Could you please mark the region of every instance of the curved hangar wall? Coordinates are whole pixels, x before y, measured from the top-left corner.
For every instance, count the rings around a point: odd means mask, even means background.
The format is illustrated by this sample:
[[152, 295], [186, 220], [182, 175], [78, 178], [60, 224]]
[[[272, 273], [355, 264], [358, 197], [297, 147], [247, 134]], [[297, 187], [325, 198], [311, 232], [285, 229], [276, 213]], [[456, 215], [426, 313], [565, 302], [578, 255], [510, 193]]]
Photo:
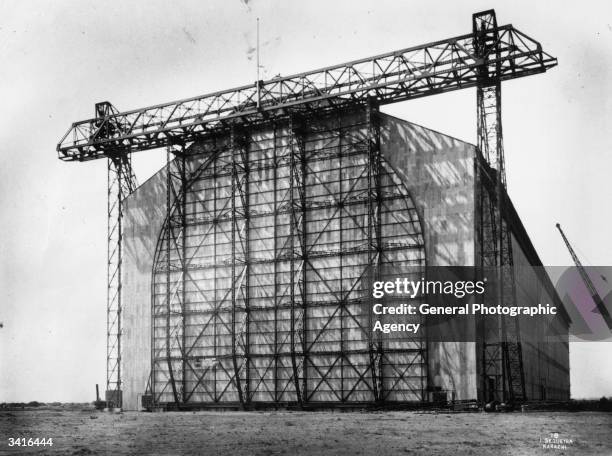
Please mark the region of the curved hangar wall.
[[[170, 223], [164, 227], [154, 263], [153, 305], [154, 325], [153, 392], [156, 403], [232, 404], [241, 403], [364, 403], [382, 400], [393, 402], [421, 401], [426, 382], [423, 341], [405, 332], [379, 341], [372, 329], [367, 271], [369, 265], [408, 264], [424, 266], [424, 244], [417, 212], [405, 186], [383, 159], [377, 173], [368, 158], [375, 146], [364, 112], [290, 127], [287, 122], [277, 122], [274, 127], [240, 132], [211, 144], [202, 144], [190, 161], [185, 195], [178, 196]], [[184, 207], [185, 229], [178, 222]], [[182, 258], [188, 269], [182, 273]]]
[[[155, 403], [168, 404], [178, 401], [196, 406], [215, 405], [304, 403], [314, 405], [421, 402], [431, 400], [429, 384], [465, 399], [475, 398], [473, 346], [427, 344], [423, 329], [418, 336], [407, 333], [373, 334], [366, 275], [368, 264], [414, 265], [416, 274], [427, 264], [473, 264], [473, 146], [392, 117], [355, 111], [298, 125], [285, 120], [193, 145], [185, 165], [188, 184], [177, 194], [169, 224], [165, 222], [167, 168], [160, 171], [129, 197], [126, 203], [124, 285], [124, 409], [136, 409], [147, 386], [154, 391]], [[382, 152], [379, 174], [368, 165], [371, 154], [378, 141]], [[180, 176], [180, 166], [173, 162], [170, 175]], [[380, 138], [375, 134], [374, 119], [380, 123]]]

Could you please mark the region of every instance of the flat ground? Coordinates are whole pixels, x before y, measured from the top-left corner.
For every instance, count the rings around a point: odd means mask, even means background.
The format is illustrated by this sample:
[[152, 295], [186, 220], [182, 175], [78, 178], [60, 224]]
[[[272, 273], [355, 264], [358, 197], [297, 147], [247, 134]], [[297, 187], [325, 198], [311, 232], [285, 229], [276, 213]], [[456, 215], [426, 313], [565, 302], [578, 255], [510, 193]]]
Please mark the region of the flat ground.
[[[195, 412], [141, 413], [131, 412], [111, 414], [88, 409], [67, 410], [48, 408], [35, 410], [0, 411], [0, 454], [50, 454], [73, 455], [105, 454], [120, 455], [176, 455], [180, 454], [209, 455], [368, 455], [384, 456], [396, 454], [501, 456], [508, 455], [612, 455], [612, 413], [594, 412], [537, 412], [496, 414], [474, 413], [396, 412], [341, 413], [337, 412]], [[53, 438], [53, 447], [8, 447], [8, 437]], [[571, 439], [575, 442], [564, 450], [542, 448], [541, 440], [556, 432], [560, 438]]]

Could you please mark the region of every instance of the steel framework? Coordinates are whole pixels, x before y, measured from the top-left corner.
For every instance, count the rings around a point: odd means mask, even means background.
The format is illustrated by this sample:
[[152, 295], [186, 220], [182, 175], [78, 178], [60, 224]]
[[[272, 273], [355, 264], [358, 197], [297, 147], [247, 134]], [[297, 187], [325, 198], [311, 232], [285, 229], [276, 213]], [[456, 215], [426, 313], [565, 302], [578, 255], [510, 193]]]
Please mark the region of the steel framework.
[[[105, 399], [109, 408], [121, 408], [122, 404], [121, 373], [122, 300], [122, 241], [123, 201], [138, 185], [131, 166], [131, 155], [124, 150], [118, 150], [108, 154], [107, 165], [107, 317], [106, 388]], [[118, 111], [108, 102], [97, 103], [95, 109], [99, 121]]]
[[[251, 85], [107, 116], [101, 124], [98, 118], [75, 122], [60, 141], [57, 148], [60, 159], [81, 161], [99, 158], [110, 150], [127, 148], [132, 152], [168, 146], [178, 139], [184, 143], [226, 127], [231, 119], [254, 121], [295, 108], [300, 109], [334, 108], [342, 104], [354, 102], [360, 103], [370, 97], [382, 105], [481, 85], [482, 75], [485, 71], [489, 80], [499, 82], [544, 72], [557, 64], [557, 60], [543, 51], [539, 43], [510, 25], [498, 26], [494, 23], [495, 41], [479, 49], [474, 32], [452, 38], [290, 76], [276, 78]], [[495, 15], [493, 11], [479, 14]]]
[[[308, 159], [302, 133], [314, 117], [360, 106], [366, 114], [367, 224], [368, 266], [382, 262], [383, 224], [381, 181], [384, 175], [375, 116], [377, 106], [472, 87], [477, 87], [478, 125], [478, 146], [485, 160], [481, 173], [494, 183], [482, 192], [480, 230], [482, 264], [499, 266], [505, 272], [512, 263], [511, 238], [502, 216], [505, 179], [501, 117], [501, 82], [544, 72], [557, 64], [557, 60], [543, 51], [539, 43], [510, 25], [498, 26], [493, 10], [473, 15], [473, 33], [347, 63], [192, 98], [126, 112], [118, 112], [108, 103], [97, 104], [95, 118], [74, 123], [56, 147], [60, 160], [81, 161], [109, 157], [109, 247], [109, 341], [107, 390], [121, 392], [121, 200], [135, 188], [130, 162], [130, 153], [162, 147], [169, 147], [167, 217], [163, 249], [158, 249], [155, 277], [166, 298], [162, 307], [155, 288], [154, 321], [157, 328], [164, 328], [165, 371], [154, 348], [152, 387], [166, 378], [172, 390], [172, 403], [185, 403], [198, 387], [189, 389], [189, 374], [198, 377], [195, 384], [201, 386], [205, 375], [199, 376], [190, 362], [211, 362], [207, 369], [225, 374], [236, 387], [237, 401], [246, 405], [252, 396], [253, 346], [249, 329], [253, 325], [251, 273], [253, 266], [251, 185], [253, 168], [250, 150], [253, 139], [245, 130], [276, 120], [286, 122], [284, 135], [291, 151], [284, 154], [290, 190], [286, 197], [273, 193], [287, 208], [288, 245], [280, 246], [275, 223], [274, 250], [285, 249], [288, 271], [280, 271], [278, 261], [273, 262], [275, 273], [286, 274], [289, 280], [288, 359], [275, 354], [274, 369], [283, 369], [290, 362], [292, 387], [297, 403], [308, 402], [310, 376], [305, 373], [312, 369], [308, 348], [309, 324], [306, 287], [309, 271], [307, 200]], [[226, 326], [231, 327], [231, 366], [224, 365], [223, 357], [191, 357], [188, 297], [194, 282], [191, 267], [189, 235], [194, 226], [189, 217], [189, 187], [218, 168], [228, 170], [232, 195], [228, 208], [212, 208], [215, 243], [228, 232], [232, 250], [221, 255], [214, 246], [212, 258], [233, 264], [225, 280], [237, 285], [227, 288], [233, 306]], [[483, 344], [483, 366], [491, 366], [497, 394], [501, 387], [503, 399], [520, 399], [520, 346], [517, 328], [507, 328], [502, 319], [493, 331], [501, 331], [501, 343]], [[387, 354], [383, 341], [368, 339], [370, 387], [377, 402], [385, 398], [385, 358]], [[205, 163], [192, 160], [194, 142], [214, 142], [225, 135], [232, 141], [207, 151]], [[513, 299], [511, 272], [502, 274], [498, 298], [503, 302]], [[280, 381], [277, 377], [273, 402], [282, 400]], [[275, 305], [275, 326], [284, 309]], [[346, 356], [340, 356], [340, 364], [350, 364]], [[162, 338], [156, 328], [152, 341]], [[214, 294], [214, 303], [227, 298]], [[163, 269], [165, 288], [159, 278]], [[224, 198], [214, 196], [215, 205]], [[159, 389], [155, 400], [162, 401]], [[339, 314], [350, 314], [344, 307]], [[214, 321], [221, 318], [215, 310]], [[175, 374], [181, 381], [178, 389]], [[483, 379], [488, 375], [483, 367]]]
[[391, 403], [426, 401], [426, 344], [424, 338], [373, 336], [367, 278], [370, 264], [412, 264], [419, 275], [425, 263], [423, 239], [417, 211], [405, 187], [380, 156], [375, 107], [364, 108], [313, 119], [291, 116], [277, 118], [259, 129], [240, 130], [238, 125], [221, 140], [189, 149], [170, 163], [168, 175], [178, 175], [177, 168], [189, 170], [181, 193], [177, 192], [157, 247], [153, 284], [154, 348], [151, 392], [154, 404], [168, 407], [233, 406], [250, 407], [265, 404], [323, 405], [331, 403]]
[[[496, 272], [497, 286], [495, 300], [503, 306], [512, 305], [516, 302], [516, 295], [512, 253], [512, 240], [510, 230], [504, 218], [504, 203], [506, 192], [506, 183], [501, 111], [501, 81], [496, 76], [500, 71], [500, 50], [497, 45], [500, 36], [495, 14], [492, 10], [473, 15], [474, 48], [477, 55], [485, 61], [492, 60], [493, 64], [480, 66], [477, 90], [478, 148], [484, 158], [486, 171], [481, 171], [480, 210], [481, 223], [480, 242], [480, 265]], [[512, 324], [508, 324], [505, 317], [500, 315], [495, 321], [486, 317], [482, 319], [482, 394], [485, 401], [519, 402], [526, 400], [526, 392], [520, 335], [519, 320], [514, 318]]]

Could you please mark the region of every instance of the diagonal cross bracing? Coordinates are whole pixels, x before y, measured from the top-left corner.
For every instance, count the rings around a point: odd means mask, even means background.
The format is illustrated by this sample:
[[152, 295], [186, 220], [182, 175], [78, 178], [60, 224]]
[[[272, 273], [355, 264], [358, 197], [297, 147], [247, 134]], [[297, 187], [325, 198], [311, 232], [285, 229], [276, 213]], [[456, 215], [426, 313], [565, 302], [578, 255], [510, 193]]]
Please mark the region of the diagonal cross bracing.
[[[327, 401], [351, 403], [381, 401], [425, 401], [425, 355], [413, 356], [412, 350], [424, 351], [425, 345], [411, 340], [409, 353], [385, 352], [386, 375], [381, 375], [382, 361], [376, 359], [376, 384], [372, 381], [370, 355], [379, 356], [385, 338], [377, 338], [374, 347], [370, 346], [365, 268], [371, 263], [386, 262], [389, 252], [412, 263], [424, 265], [423, 240], [417, 213], [406, 189], [377, 151], [377, 131], [363, 107], [335, 117], [275, 120], [260, 128], [242, 126], [223, 140], [207, 163], [187, 152], [187, 186], [172, 193], [178, 195], [159, 243], [153, 272], [154, 332], [153, 388], [156, 404], [174, 404], [171, 369], [177, 385], [183, 384], [184, 406], [226, 404], [249, 407], [262, 403], [288, 403], [309, 406]], [[185, 290], [184, 331], [179, 305], [168, 320], [166, 291], [176, 294]], [[187, 221], [184, 231], [169, 236], [166, 230], [177, 227], [182, 213]], [[397, 390], [379, 397], [377, 392], [393, 388]], [[184, 357], [186, 367], [182, 373], [179, 365]], [[185, 279], [185, 287], [175, 287]]]
[[215, 131], [227, 130], [229, 121], [235, 119], [248, 122], [261, 120], [263, 116], [277, 115], [284, 110], [291, 109], [316, 110], [322, 107], [337, 108], [343, 104], [359, 102], [372, 98], [380, 105], [478, 86], [483, 67], [492, 80], [503, 81], [544, 72], [557, 64], [557, 60], [543, 51], [539, 43], [510, 25], [496, 26], [497, 38], [485, 57], [475, 46], [473, 33], [293, 75], [177, 101], [106, 116], [103, 120], [96, 118], [75, 122], [60, 141], [56, 148], [60, 159], [70, 161], [90, 160], [106, 156], [112, 149], [125, 148], [132, 152], [162, 147], [179, 140], [185, 143]]

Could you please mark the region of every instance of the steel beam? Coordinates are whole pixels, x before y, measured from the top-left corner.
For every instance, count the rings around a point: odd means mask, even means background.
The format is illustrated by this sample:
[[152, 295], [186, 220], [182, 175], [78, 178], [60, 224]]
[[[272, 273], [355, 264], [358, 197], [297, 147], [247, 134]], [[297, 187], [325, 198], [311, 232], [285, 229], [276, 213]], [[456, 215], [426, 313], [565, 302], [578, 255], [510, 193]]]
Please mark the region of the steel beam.
[[[290, 116], [288, 128], [290, 136], [289, 179], [289, 208], [290, 214], [289, 241], [291, 246], [290, 251], [290, 271], [291, 333], [290, 337], [293, 380], [298, 403], [302, 406], [307, 399], [307, 388], [306, 373], [307, 355], [305, 345], [305, 303], [306, 277], [305, 273], [306, 265], [306, 251], [305, 244], [306, 240], [305, 225], [306, 211], [304, 203], [305, 191], [305, 160], [304, 149], [301, 138], [300, 121], [294, 116]], [[295, 301], [299, 298], [299, 304]]]
[[480, 85], [482, 68], [485, 64], [490, 77], [498, 81], [508, 80], [544, 72], [557, 64], [557, 60], [543, 51], [539, 43], [510, 25], [499, 26], [495, 24], [498, 54], [491, 56], [476, 48], [473, 33], [285, 77], [279, 77], [236, 88], [112, 115], [101, 124], [94, 118], [73, 123], [57, 146], [58, 158], [68, 161], [82, 161], [105, 157], [110, 150], [127, 147], [132, 152], [166, 146], [179, 138], [185, 143], [214, 131], [227, 130], [231, 119], [249, 122], [260, 121], [294, 108], [317, 109], [326, 108], [335, 109], [345, 104], [361, 103], [368, 98], [373, 98], [380, 105], [418, 98]]
[[273, 128], [273, 156], [272, 160], [273, 180], [273, 236], [274, 240], [273, 249], [273, 259], [274, 289], [273, 294], [274, 316], [274, 345], [273, 349], [274, 357], [274, 377], [273, 394], [274, 402], [280, 401], [279, 376], [280, 355], [279, 351], [281, 340], [279, 334], [279, 302], [278, 289], [279, 285], [278, 276], [278, 253], [279, 249], [278, 210], [278, 166], [279, 162], [278, 155], [278, 124], [274, 121]]
[[[381, 166], [380, 133], [377, 114], [379, 108], [371, 98], [367, 100], [365, 109], [367, 136], [367, 149], [368, 217], [367, 231], [368, 235], [368, 264], [375, 274], [374, 280], [378, 280], [382, 261], [381, 252]], [[374, 396], [377, 402], [382, 403], [384, 399], [384, 352], [382, 336], [380, 332], [375, 338], [371, 329], [370, 334], [370, 365]]]
[[[231, 275], [232, 335], [232, 361], [234, 372], [234, 378], [240, 402], [243, 408], [250, 402], [249, 391], [249, 314], [249, 224], [249, 182], [248, 143], [243, 133], [235, 127], [230, 132], [231, 156], [231, 244], [232, 254]], [[243, 386], [242, 382], [242, 372], [246, 373]], [[237, 265], [241, 270], [237, 272]]]
[[[186, 324], [185, 301], [186, 270], [185, 253], [185, 234], [186, 220], [185, 216], [186, 194], [186, 161], [184, 147], [178, 146], [169, 146], [167, 150], [166, 181], [166, 216], [167, 224], [165, 232], [166, 266], [166, 360], [169, 378], [176, 407], [180, 408], [185, 401], [186, 387], [185, 329]], [[174, 343], [173, 335], [181, 355], [180, 388], [177, 388], [173, 364], [172, 347]], [[179, 281], [175, 281], [171, 279], [172, 271], [180, 273]], [[172, 316], [178, 316], [179, 320], [176, 324], [172, 322]]]

